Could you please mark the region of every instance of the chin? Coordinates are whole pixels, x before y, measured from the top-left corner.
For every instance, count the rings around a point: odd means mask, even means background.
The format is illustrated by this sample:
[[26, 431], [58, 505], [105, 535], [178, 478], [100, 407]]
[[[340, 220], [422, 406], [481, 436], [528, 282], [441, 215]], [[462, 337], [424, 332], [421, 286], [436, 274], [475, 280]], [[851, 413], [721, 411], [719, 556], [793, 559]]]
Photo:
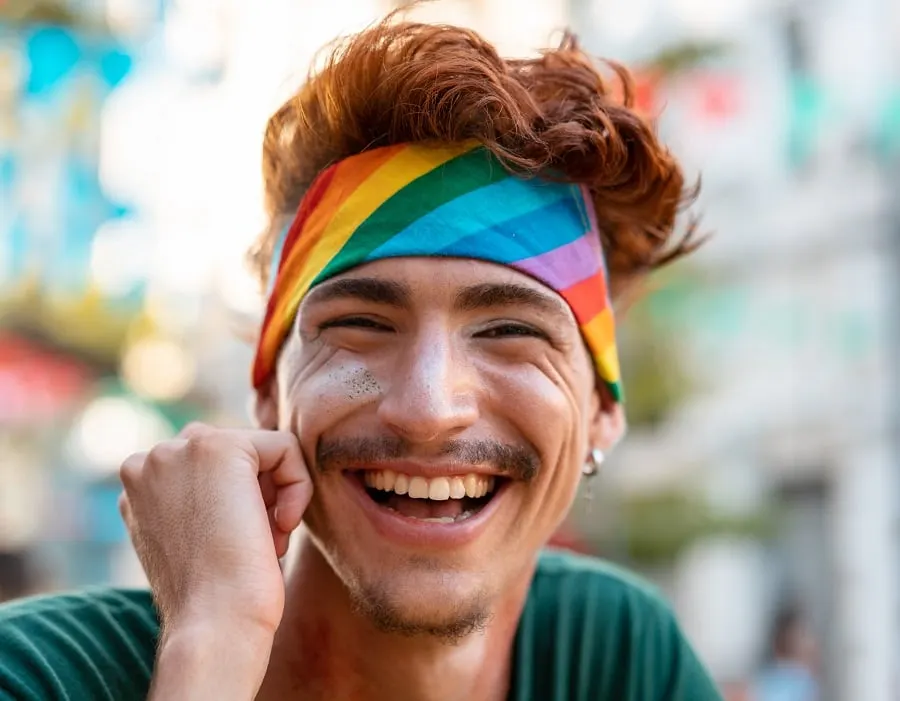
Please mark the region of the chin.
[[356, 611], [365, 617], [380, 631], [410, 637], [429, 637], [453, 644], [472, 634], [482, 632], [491, 617], [491, 597], [485, 584], [474, 578], [452, 571], [430, 568], [418, 571], [402, 568], [380, 577], [367, 577], [359, 573], [345, 580]]
[[314, 543], [346, 589], [355, 611], [380, 631], [410, 637], [425, 636], [452, 643], [484, 629], [492, 614], [493, 591], [486, 579], [483, 568], [474, 569], [455, 558], [427, 556], [395, 551], [391, 548], [362, 549], [357, 538], [344, 543], [343, 534], [331, 532], [325, 537], [312, 536]]

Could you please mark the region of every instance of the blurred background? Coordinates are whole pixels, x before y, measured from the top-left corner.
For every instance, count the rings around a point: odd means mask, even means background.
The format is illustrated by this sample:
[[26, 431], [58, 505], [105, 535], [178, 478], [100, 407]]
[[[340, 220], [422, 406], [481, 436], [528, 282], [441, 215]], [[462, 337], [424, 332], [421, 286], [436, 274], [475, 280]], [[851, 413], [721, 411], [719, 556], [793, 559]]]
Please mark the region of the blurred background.
[[[900, 700], [900, 363], [900, 45], [900, 4], [895, 0], [529, 0], [446, 0], [418, 8], [413, 16], [473, 26], [510, 55], [529, 55], [572, 26], [592, 53], [622, 61], [636, 72], [640, 110], [660, 117], [660, 131], [693, 176], [703, 172], [703, 228], [716, 234], [700, 254], [660, 276], [621, 321], [630, 432], [556, 541], [619, 562], [655, 580], [675, 605], [687, 632], [729, 699], [754, 700], [780, 659], [811, 670], [825, 701]], [[0, 0], [0, 599], [94, 583], [141, 584], [142, 576], [117, 513], [117, 468], [124, 456], [162, 440], [196, 417], [220, 425], [246, 425], [251, 348], [237, 335], [260, 311], [259, 293], [243, 267], [241, 254], [264, 224], [259, 161], [265, 119], [303, 78], [319, 46], [341, 33], [359, 29], [396, 5], [386, 0]]]

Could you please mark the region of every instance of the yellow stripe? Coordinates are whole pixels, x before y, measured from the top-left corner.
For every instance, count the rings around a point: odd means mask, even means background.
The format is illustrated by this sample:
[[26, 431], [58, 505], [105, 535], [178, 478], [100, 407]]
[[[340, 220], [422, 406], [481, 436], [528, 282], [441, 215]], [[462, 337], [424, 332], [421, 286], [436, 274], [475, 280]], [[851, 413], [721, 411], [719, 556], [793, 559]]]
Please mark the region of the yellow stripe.
[[[316, 277], [340, 251], [360, 225], [386, 201], [409, 183], [445, 163], [477, 147], [478, 142], [470, 142], [438, 147], [427, 147], [412, 145], [396, 154], [372, 173], [370, 177], [343, 201], [307, 258], [302, 269], [294, 279], [285, 278], [292, 291], [274, 288], [273, 293], [281, 298], [261, 344], [263, 352], [273, 359], [289, 330], [301, 301]], [[342, 173], [337, 172], [329, 188], [343, 188]], [[290, 254], [284, 265], [286, 273], [293, 266]], [[329, 201], [327, 192], [322, 201]]]
[[611, 382], [618, 382], [620, 378], [620, 368], [615, 339], [615, 330], [614, 317], [611, 309], [607, 307], [589, 322], [580, 327], [587, 344], [591, 350], [599, 373], [604, 380]]
[[[348, 197], [332, 219], [296, 283], [293, 292], [288, 298], [287, 308], [292, 316], [315, 277], [327, 266], [330, 261], [343, 247], [357, 229], [387, 200], [411, 182], [441, 165], [473, 149], [478, 143], [467, 142], [463, 144], [428, 148], [413, 146], [399, 153], [378, 169]], [[339, 186], [339, 182], [333, 182], [332, 187]]]
[[613, 345], [606, 348], [604, 351], [599, 353], [595, 350], [595, 359], [598, 372], [605, 381], [614, 383], [618, 383], [621, 378], [619, 360], [616, 346]]
[[291, 289], [295, 284], [294, 278], [307, 263], [310, 256], [336, 213], [361, 184], [386, 163], [409, 146], [399, 145], [394, 147], [387, 147], [364, 153], [336, 164], [332, 180], [313, 210], [309, 213], [301, 235], [294, 240], [293, 249], [288, 252], [288, 258], [282, 268], [281, 289]]

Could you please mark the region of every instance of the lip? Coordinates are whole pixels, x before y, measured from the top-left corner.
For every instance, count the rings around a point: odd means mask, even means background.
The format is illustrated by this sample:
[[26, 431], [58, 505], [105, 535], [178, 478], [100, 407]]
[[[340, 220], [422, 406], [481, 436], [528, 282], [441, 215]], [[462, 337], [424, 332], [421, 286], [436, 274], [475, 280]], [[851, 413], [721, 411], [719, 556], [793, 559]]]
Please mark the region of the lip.
[[461, 463], [429, 463], [406, 461], [382, 461], [375, 463], [371, 463], [351, 467], [350, 471], [379, 471], [390, 470], [410, 476], [420, 476], [430, 479], [436, 477], [462, 477], [469, 474], [484, 476], [505, 477], [506, 474], [494, 471], [484, 466]]
[[367, 495], [361, 481], [352, 472], [344, 471], [343, 476], [351, 494], [378, 533], [387, 540], [402, 546], [415, 547], [452, 548], [465, 545], [477, 539], [484, 531], [489, 521], [498, 508], [511, 481], [504, 480], [488, 503], [476, 514], [458, 523], [442, 523], [428, 522], [404, 516], [394, 511], [380, 507]]

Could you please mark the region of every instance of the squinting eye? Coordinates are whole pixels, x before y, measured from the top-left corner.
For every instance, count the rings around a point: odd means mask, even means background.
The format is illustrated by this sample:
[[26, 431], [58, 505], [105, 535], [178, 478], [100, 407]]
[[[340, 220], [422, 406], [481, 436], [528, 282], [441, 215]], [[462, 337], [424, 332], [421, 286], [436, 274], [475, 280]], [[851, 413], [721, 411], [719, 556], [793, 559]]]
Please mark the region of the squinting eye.
[[322, 323], [319, 328], [323, 330], [331, 328], [353, 328], [380, 331], [391, 331], [392, 329], [387, 325], [366, 317], [344, 317]]
[[520, 324], [501, 324], [479, 332], [477, 336], [483, 338], [501, 338], [518, 337], [547, 338], [546, 334], [532, 327]]

